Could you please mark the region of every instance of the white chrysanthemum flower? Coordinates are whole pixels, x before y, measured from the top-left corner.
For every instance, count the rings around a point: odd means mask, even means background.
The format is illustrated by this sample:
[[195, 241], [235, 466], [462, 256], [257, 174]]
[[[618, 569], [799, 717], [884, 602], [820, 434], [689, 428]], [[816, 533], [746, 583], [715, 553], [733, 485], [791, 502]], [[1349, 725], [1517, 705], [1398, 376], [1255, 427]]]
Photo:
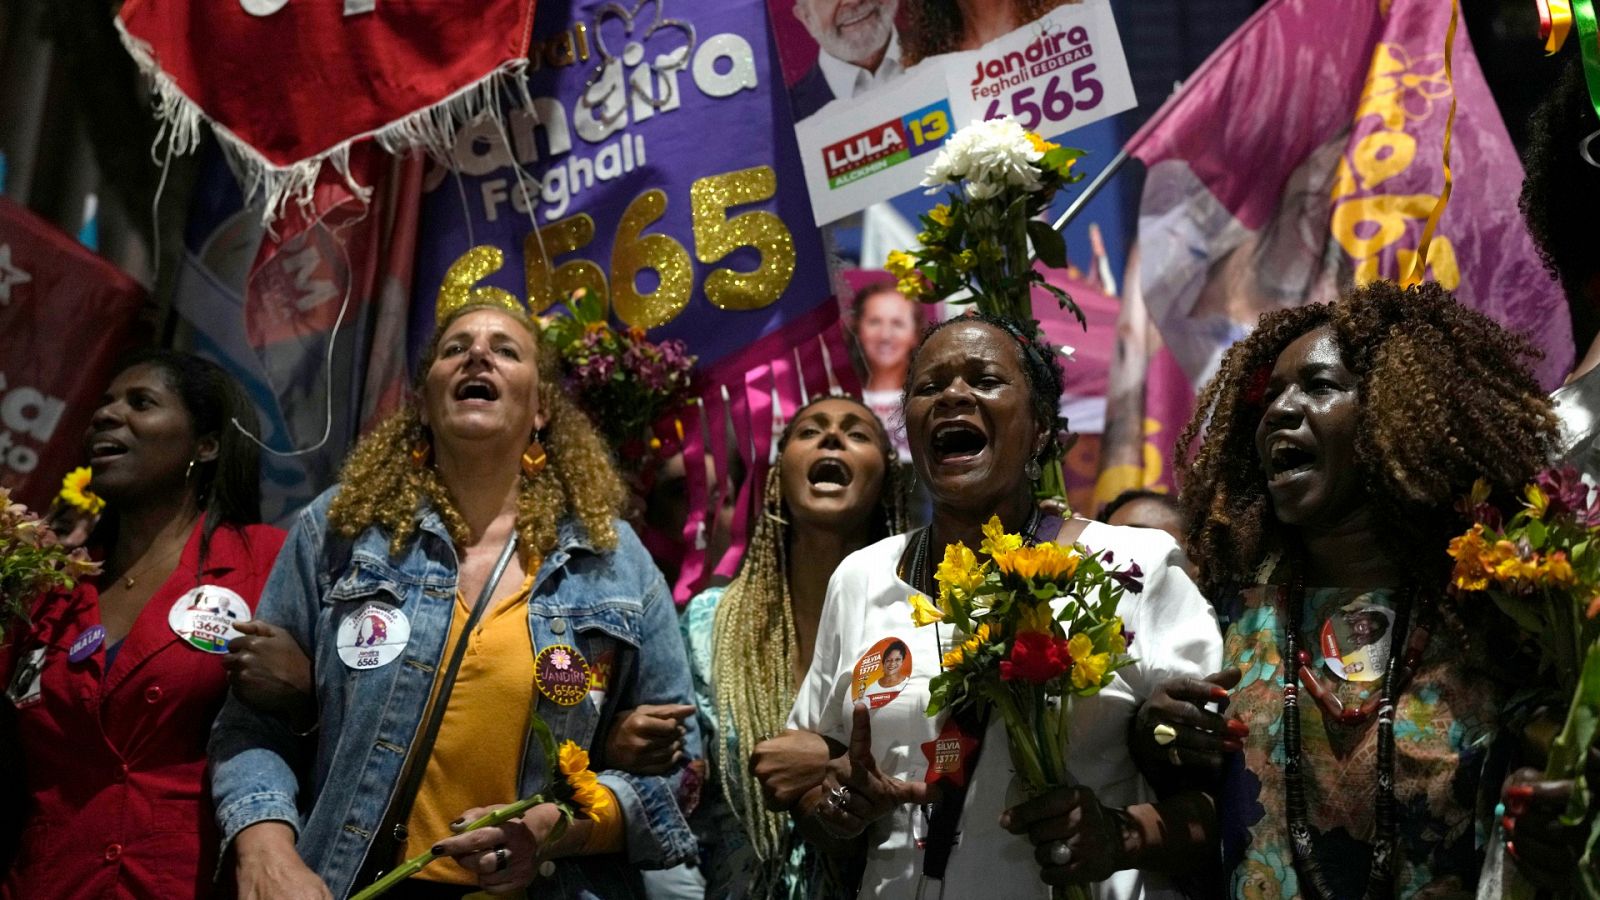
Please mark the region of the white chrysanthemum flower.
[[1029, 138], [1027, 132], [1014, 120], [1004, 117], [985, 121], [975, 121], [957, 132], [940, 151], [928, 169], [922, 183], [932, 193], [947, 184], [964, 180], [966, 194], [976, 201], [999, 195], [1006, 187], [1015, 187], [1032, 192], [1044, 186], [1035, 164], [1044, 156]]

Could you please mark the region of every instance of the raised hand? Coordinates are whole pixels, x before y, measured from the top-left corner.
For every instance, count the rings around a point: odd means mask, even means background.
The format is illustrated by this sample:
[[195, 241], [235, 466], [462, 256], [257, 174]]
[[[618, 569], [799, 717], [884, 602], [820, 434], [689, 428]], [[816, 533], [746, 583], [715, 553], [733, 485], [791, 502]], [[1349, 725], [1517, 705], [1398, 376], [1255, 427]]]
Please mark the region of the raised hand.
[[879, 770], [872, 748], [870, 715], [866, 704], [858, 703], [854, 706], [851, 738], [847, 754], [830, 762], [823, 786], [827, 792], [811, 813], [827, 831], [839, 838], [852, 838], [861, 834], [874, 822], [888, 815], [901, 805], [930, 803], [937, 798], [936, 788], [923, 782], [902, 780], [885, 775]]

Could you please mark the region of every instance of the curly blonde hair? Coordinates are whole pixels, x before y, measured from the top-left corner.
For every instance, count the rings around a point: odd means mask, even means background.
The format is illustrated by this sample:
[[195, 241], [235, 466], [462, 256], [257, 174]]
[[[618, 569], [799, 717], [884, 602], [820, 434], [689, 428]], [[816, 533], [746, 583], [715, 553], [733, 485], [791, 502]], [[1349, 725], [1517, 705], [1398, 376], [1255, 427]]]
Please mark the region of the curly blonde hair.
[[1226, 351], [1218, 372], [1204, 390], [1175, 450], [1175, 471], [1183, 472], [1181, 501], [1188, 521], [1188, 547], [1199, 568], [1201, 588], [1213, 599], [1248, 581], [1265, 555], [1282, 541], [1283, 529], [1273, 513], [1255, 443], [1255, 430], [1266, 408], [1265, 387], [1279, 355], [1299, 337], [1325, 326], [1333, 333], [1345, 366], [1357, 377], [1360, 403], [1355, 450], [1363, 486], [1387, 531], [1386, 548], [1409, 569], [1442, 579], [1448, 567], [1447, 542], [1468, 523], [1455, 504], [1481, 478], [1489, 482], [1496, 499], [1509, 502], [1551, 457], [1557, 441], [1557, 420], [1527, 364], [1540, 355], [1525, 339], [1461, 304], [1434, 281], [1405, 290], [1391, 282], [1374, 282], [1349, 292], [1338, 302], [1280, 310], [1264, 315], [1253, 332]]
[[[626, 493], [608, 449], [590, 421], [563, 391], [557, 357], [541, 346], [535, 326], [519, 319], [535, 336], [539, 402], [548, 419], [543, 442], [549, 462], [536, 477], [520, 477], [516, 527], [526, 560], [541, 560], [556, 546], [558, 522], [567, 514], [576, 517], [596, 549], [613, 550], [619, 541], [614, 521]], [[437, 327], [408, 402], [358, 443], [340, 472], [341, 489], [329, 508], [328, 519], [336, 533], [349, 539], [376, 525], [390, 534], [390, 553], [398, 555], [417, 529], [424, 500], [438, 512], [456, 545], [469, 544], [474, 537], [433, 464], [413, 460], [413, 451], [430, 439], [419, 413], [422, 383], [437, 357], [439, 342], [449, 324], [463, 315], [487, 307], [475, 305], [461, 309]]]

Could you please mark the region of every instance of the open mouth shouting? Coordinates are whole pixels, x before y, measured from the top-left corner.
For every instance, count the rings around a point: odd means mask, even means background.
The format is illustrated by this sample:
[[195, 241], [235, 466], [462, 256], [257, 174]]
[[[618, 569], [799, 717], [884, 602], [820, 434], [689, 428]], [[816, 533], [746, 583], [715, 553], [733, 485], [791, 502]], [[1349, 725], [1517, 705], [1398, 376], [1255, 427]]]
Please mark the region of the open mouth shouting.
[[836, 494], [844, 492], [854, 479], [854, 472], [841, 458], [828, 456], [819, 459], [811, 465], [807, 473], [807, 479], [814, 492], [820, 494]]
[[942, 423], [934, 427], [929, 444], [934, 462], [941, 465], [958, 464], [974, 460], [986, 450], [989, 444], [988, 435], [974, 423], [956, 420]]
[[498, 400], [500, 395], [499, 389], [489, 380], [480, 376], [475, 376], [463, 380], [457, 385], [453, 394], [453, 398], [458, 401], [475, 401], [492, 402]]
[[1267, 456], [1265, 467], [1269, 486], [1281, 486], [1313, 471], [1319, 460], [1318, 454], [1312, 449], [1284, 435], [1274, 435], [1267, 440]]

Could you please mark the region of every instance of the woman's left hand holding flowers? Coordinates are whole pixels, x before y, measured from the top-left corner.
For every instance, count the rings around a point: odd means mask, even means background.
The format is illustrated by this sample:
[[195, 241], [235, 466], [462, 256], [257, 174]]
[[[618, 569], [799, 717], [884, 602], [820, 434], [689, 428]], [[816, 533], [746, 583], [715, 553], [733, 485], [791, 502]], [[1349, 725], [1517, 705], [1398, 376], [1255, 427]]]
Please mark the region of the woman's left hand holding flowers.
[[[1583, 822], [1567, 825], [1561, 819], [1569, 803], [1576, 782], [1569, 780], [1546, 780], [1539, 769], [1524, 768], [1515, 772], [1506, 780], [1501, 797], [1503, 812], [1501, 821], [1507, 852], [1527, 880], [1540, 888], [1559, 891], [1573, 887], [1577, 879], [1578, 866], [1596, 811], [1594, 802], [1600, 795], [1592, 796], [1588, 814]], [[1591, 748], [1586, 762], [1588, 783], [1600, 786], [1600, 748]]]
[[1103, 806], [1090, 788], [1079, 786], [1054, 788], [1002, 813], [1000, 826], [1015, 834], [1024, 835], [1035, 845], [1035, 857], [1041, 868], [1041, 879], [1052, 886], [1102, 881], [1117, 871], [1132, 867], [1137, 830], [1130, 827], [1124, 810]]
[[[563, 818], [560, 808], [551, 802], [533, 806], [520, 817], [508, 820], [499, 825], [484, 827], [440, 841], [434, 848], [437, 853], [450, 856], [465, 869], [476, 874], [484, 891], [493, 894], [512, 893], [527, 887], [539, 877], [541, 860], [550, 850], [546, 843]], [[501, 806], [468, 809], [451, 826], [458, 828], [489, 814]]]

